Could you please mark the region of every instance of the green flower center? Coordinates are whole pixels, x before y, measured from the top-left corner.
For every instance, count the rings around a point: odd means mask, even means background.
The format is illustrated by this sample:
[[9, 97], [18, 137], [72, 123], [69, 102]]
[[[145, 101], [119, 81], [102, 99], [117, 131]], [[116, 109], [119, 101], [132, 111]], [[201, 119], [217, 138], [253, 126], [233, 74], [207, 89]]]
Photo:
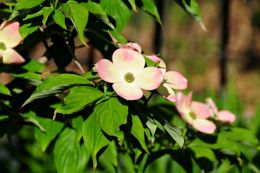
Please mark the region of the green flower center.
[[131, 83], [135, 80], [135, 78], [133, 74], [129, 72], [125, 74], [124, 78], [126, 82]]
[[2, 42], [0, 42], [0, 50], [4, 50], [2, 51], [6, 50], [6, 47], [4, 43]]

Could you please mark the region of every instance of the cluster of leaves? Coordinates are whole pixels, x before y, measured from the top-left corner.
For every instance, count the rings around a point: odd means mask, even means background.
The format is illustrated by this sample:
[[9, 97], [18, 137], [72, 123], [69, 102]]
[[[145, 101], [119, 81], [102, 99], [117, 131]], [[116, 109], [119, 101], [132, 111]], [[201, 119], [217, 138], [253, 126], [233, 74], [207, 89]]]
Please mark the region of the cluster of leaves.
[[[169, 158], [164, 159], [165, 169], [169, 169], [166, 163], [173, 163], [171, 169], [178, 172], [194, 172], [207, 171], [227, 172], [231, 169], [238, 171], [244, 169], [249, 171], [258, 169], [254, 164], [258, 152], [256, 146], [260, 143], [251, 131], [236, 127], [224, 127], [213, 135], [203, 135], [186, 126], [177, 113], [172, 103], [160, 97], [145, 97], [141, 100], [128, 102], [117, 97], [110, 87], [100, 80], [93, 71], [79, 75], [66, 72], [65, 67], [73, 60], [77, 60], [74, 54], [75, 48], [74, 39], [77, 35], [83, 45], [90, 44], [101, 51], [105, 57], [110, 57], [116, 46], [111, 39], [111, 35], [122, 43], [128, 41], [120, 33], [128, 21], [133, 11], [143, 10], [155, 18], [157, 22], [161, 23], [155, 2], [151, 0], [101, 0], [97, 1], [63, 0], [8, 0], [0, 4], [0, 18], [19, 21], [21, 25], [20, 32], [23, 38], [23, 43], [17, 49], [27, 61], [19, 66], [0, 64], [0, 72], [8, 73], [12, 79], [7, 85], [0, 84], [0, 133], [3, 145], [11, 147], [21, 145], [6, 158], [10, 162], [20, 161], [18, 167], [10, 167], [6, 165], [1, 165], [5, 172], [44, 172], [75, 173], [82, 172], [95, 167], [97, 171], [112, 172], [144, 172], [153, 170], [160, 157], [168, 154]], [[53, 59], [57, 67], [57, 72], [43, 72], [45, 65], [28, 58], [28, 51], [32, 46], [43, 41], [47, 50], [46, 55], [48, 59]], [[177, 0], [176, 2], [194, 17], [197, 21], [201, 22], [197, 0]], [[47, 44], [49, 39], [53, 44]]]

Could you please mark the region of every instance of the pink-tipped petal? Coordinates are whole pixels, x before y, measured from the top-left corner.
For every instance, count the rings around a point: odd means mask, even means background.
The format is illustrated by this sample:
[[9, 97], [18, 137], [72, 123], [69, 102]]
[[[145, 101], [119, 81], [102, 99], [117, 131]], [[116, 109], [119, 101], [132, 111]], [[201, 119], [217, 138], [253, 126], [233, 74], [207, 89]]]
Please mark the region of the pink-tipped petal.
[[212, 99], [211, 98], [207, 98], [206, 101], [207, 105], [210, 107], [211, 111], [211, 116], [214, 116], [216, 113], [217, 115], [218, 109], [216, 105]]
[[123, 75], [114, 64], [110, 61], [106, 59], [102, 59], [98, 61], [96, 65], [97, 71], [100, 78], [105, 81], [111, 83], [119, 82], [123, 81]]
[[170, 87], [174, 89], [182, 90], [187, 88], [188, 83], [186, 78], [184, 76], [177, 72], [173, 71], [169, 71], [165, 73], [165, 77], [164, 77], [166, 81], [166, 82], [169, 86]]
[[112, 59], [115, 66], [117, 66], [120, 71], [126, 73], [130, 72], [131, 73], [136, 74], [140, 73], [143, 69], [145, 65], [145, 60], [141, 53], [138, 52], [131, 49], [123, 48], [118, 48], [113, 54]]
[[129, 83], [122, 82], [120, 83], [114, 83], [112, 86], [115, 92], [121, 97], [127, 100], [136, 100], [140, 99], [143, 95], [143, 91], [136, 85], [133, 83], [129, 84]]
[[191, 109], [194, 114], [195, 114], [196, 118], [206, 118], [210, 117], [211, 114], [210, 113], [209, 109], [207, 105], [199, 102], [193, 101], [192, 101], [191, 105]]
[[139, 44], [131, 42], [128, 43], [123, 46], [123, 48], [128, 48], [132, 49], [141, 53], [142, 51], [141, 46]]
[[219, 111], [217, 114], [217, 118], [216, 116], [217, 120], [228, 123], [233, 123], [235, 121], [236, 117], [234, 114], [229, 111], [225, 110], [221, 110], [223, 111]]
[[163, 74], [164, 75], [166, 71], [166, 63], [160, 58], [155, 55], [146, 55], [146, 57], [147, 57], [155, 63], [159, 63], [158, 67], [159, 67]]
[[9, 48], [7, 49], [1, 53], [2, 55], [3, 63], [6, 64], [21, 64], [25, 62], [24, 58], [13, 49], [11, 48]]
[[216, 125], [212, 122], [206, 119], [197, 119], [193, 121], [193, 124], [192, 124], [195, 129], [201, 132], [206, 134], [210, 134], [214, 133], [216, 129]]
[[166, 96], [166, 99], [172, 102], [176, 102], [176, 97], [175, 93], [173, 94], [169, 94], [171, 95]]
[[9, 24], [8, 24], [3, 27], [0, 31], [0, 42], [4, 43], [4, 45], [8, 48], [12, 48], [16, 46], [21, 42], [22, 38], [19, 32], [19, 24], [18, 22], [14, 22]]
[[163, 80], [163, 76], [162, 73], [159, 68], [153, 67], [145, 67], [136, 77], [136, 82], [139, 87], [145, 90], [153, 90], [158, 88], [161, 84]]

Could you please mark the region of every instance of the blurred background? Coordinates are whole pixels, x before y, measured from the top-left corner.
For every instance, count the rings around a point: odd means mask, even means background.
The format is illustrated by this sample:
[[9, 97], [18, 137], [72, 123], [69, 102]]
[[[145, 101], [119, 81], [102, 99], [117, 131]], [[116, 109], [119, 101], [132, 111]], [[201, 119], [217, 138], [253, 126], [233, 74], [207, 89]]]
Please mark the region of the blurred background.
[[[197, 2], [200, 4], [202, 20], [206, 28], [205, 32], [196, 21], [172, 1], [158, 1], [162, 7], [162, 21], [163, 19], [161, 46], [156, 37], [156, 26], [152, 18], [140, 10], [134, 15], [123, 33], [130, 40], [140, 44], [146, 53], [159, 53], [160, 57], [166, 61], [169, 69], [178, 71], [184, 74], [189, 80], [189, 89], [198, 94], [210, 90], [220, 95], [222, 86], [236, 93], [243, 104], [244, 108], [244, 115], [249, 116], [253, 116], [257, 108], [260, 104], [260, 27], [260, 0], [231, 0], [227, 1], [213, 0], [207, 1], [201, 0]], [[226, 63], [224, 70], [221, 61], [223, 53]], [[226, 80], [221, 81], [221, 73], [225, 76]]]

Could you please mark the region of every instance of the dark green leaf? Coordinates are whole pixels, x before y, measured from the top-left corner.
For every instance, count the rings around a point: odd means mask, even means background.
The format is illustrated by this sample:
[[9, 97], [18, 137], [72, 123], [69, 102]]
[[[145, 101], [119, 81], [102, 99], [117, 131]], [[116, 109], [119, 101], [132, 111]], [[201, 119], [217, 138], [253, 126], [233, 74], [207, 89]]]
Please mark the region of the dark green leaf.
[[116, 173], [116, 170], [115, 169], [118, 165], [118, 160], [117, 156], [118, 158], [117, 147], [115, 141], [111, 141], [108, 145], [108, 146], [104, 152], [102, 154], [99, 159], [99, 162], [106, 171], [107, 172]]
[[67, 114], [71, 114], [79, 111], [85, 108], [85, 107], [101, 98], [104, 94], [99, 90], [97, 88], [86, 86], [83, 86], [79, 87], [72, 88], [69, 94], [64, 98], [64, 104], [56, 109], [56, 110], [58, 113]]
[[184, 139], [180, 130], [180, 129], [177, 128], [173, 126], [169, 123], [165, 123], [164, 128], [173, 139], [177, 142], [180, 147], [182, 147], [184, 143]]
[[125, 105], [120, 102], [117, 98], [114, 97], [110, 98], [110, 99], [100, 103], [95, 107], [94, 112], [96, 112], [97, 118], [103, 131], [109, 135], [114, 136], [121, 138], [120, 130], [119, 128], [122, 124], [126, 124], [127, 120], [128, 112], [128, 106]]
[[64, 124], [60, 122], [52, 120], [53, 119], [39, 118], [39, 117], [37, 118], [39, 122], [43, 127], [45, 130], [45, 132], [44, 132], [37, 128], [35, 129], [34, 134], [35, 138], [39, 143], [42, 150], [43, 151], [45, 151], [48, 146], [52, 140], [56, 137], [61, 130]]
[[54, 22], [58, 25], [65, 29], [66, 30], [67, 30], [65, 21], [65, 17], [63, 13], [59, 10], [55, 10], [53, 17]]
[[17, 10], [28, 9], [35, 7], [39, 5], [46, 0], [17, 0], [16, 6], [15, 7]]
[[88, 9], [82, 4], [80, 4], [75, 1], [70, 0], [65, 4], [63, 5], [63, 9], [65, 13], [69, 18], [72, 22], [78, 33], [79, 40], [84, 44], [86, 44], [84, 32], [88, 21]]
[[0, 94], [9, 95], [10, 97], [11, 94], [8, 88], [4, 85], [0, 83]]
[[112, 23], [110, 22], [106, 13], [103, 9], [101, 5], [100, 7], [100, 4], [90, 1], [86, 2], [88, 3], [81, 3], [84, 4], [89, 11], [91, 13], [98, 17], [98, 18], [106, 24], [111, 28], [114, 29], [114, 27]]
[[89, 153], [84, 145], [80, 145], [80, 143], [77, 138], [77, 134], [75, 130], [70, 129], [66, 128], [61, 134], [55, 144], [54, 149], [54, 160], [56, 168], [58, 173], [81, 173], [84, 169], [86, 166], [89, 159]]
[[43, 25], [45, 25], [48, 19], [50, 14], [53, 12], [53, 8], [49, 7], [44, 7], [43, 10], [43, 17], [42, 21]]
[[96, 118], [96, 114], [94, 113], [92, 113], [84, 122], [82, 128], [83, 137], [85, 145], [87, 149], [91, 154], [93, 162], [93, 167], [96, 168], [97, 164], [97, 154], [100, 150], [101, 149], [107, 145], [108, 145], [109, 141], [104, 135]]
[[71, 74], [58, 74], [60, 75], [55, 75], [48, 78], [39, 85], [29, 98], [30, 99], [27, 99], [23, 105], [23, 106], [33, 101], [34, 100], [50, 96], [60, 92], [64, 89], [67, 88], [78, 85], [91, 85], [91, 82], [89, 81], [85, 78], [77, 75]]
[[189, 14], [199, 23], [203, 30], [207, 30], [206, 29], [204, 25], [201, 18], [199, 4], [198, 6], [197, 0], [174, 0]]
[[116, 23], [116, 30], [120, 33], [128, 21], [131, 14], [131, 12], [130, 10], [125, 3], [121, 0], [101, 0], [100, 3], [100, 4], [103, 8], [107, 15], [108, 15], [114, 19]]
[[131, 116], [132, 118], [132, 122], [131, 133], [138, 141], [143, 149], [148, 153], [149, 153], [149, 152], [146, 145], [145, 138], [144, 134], [145, 132], [143, 125], [140, 119], [137, 115], [133, 115]]
[[153, 16], [156, 20], [157, 21], [161, 24], [162, 24], [157, 8], [155, 3], [154, 0], [142, 0], [142, 4], [141, 8], [145, 11]]

